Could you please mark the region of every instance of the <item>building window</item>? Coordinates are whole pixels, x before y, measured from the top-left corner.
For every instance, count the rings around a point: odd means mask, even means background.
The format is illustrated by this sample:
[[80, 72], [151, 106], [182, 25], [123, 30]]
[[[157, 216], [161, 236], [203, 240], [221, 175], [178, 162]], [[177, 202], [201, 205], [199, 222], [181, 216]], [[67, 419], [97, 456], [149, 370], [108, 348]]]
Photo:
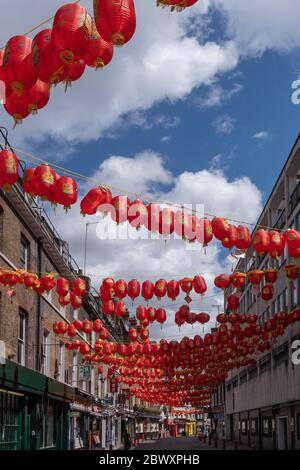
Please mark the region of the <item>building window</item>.
[[263, 418], [262, 423], [262, 430], [263, 436], [267, 437], [271, 437], [272, 435], [272, 419], [269, 417], [265, 418]]
[[51, 354], [50, 341], [50, 333], [48, 330], [44, 330], [43, 336], [42, 355], [42, 373], [47, 376], [51, 375], [50, 374], [50, 358]]
[[242, 434], [245, 434], [243, 435], [247, 434], [248, 431], [247, 426], [247, 420], [243, 419], [241, 423], [241, 428]]
[[29, 269], [29, 250], [30, 246], [29, 243], [26, 238], [22, 235], [21, 234], [20, 245], [20, 265], [22, 269], [27, 270]]
[[254, 436], [258, 434], [258, 419], [256, 418], [252, 418], [251, 421], [251, 435], [255, 435]]
[[77, 382], [78, 372], [78, 354], [77, 352], [73, 352], [72, 361], [72, 386], [76, 387], [78, 386]]
[[277, 301], [277, 312], [281, 312], [283, 307], [282, 296], [282, 294], [280, 294], [279, 296], [278, 294]]
[[300, 440], [300, 413], [297, 413], [296, 417], [297, 433], [297, 439]]
[[59, 345], [58, 364], [58, 377], [61, 382], [64, 382], [65, 377], [65, 352], [64, 343], [60, 341]]
[[55, 431], [54, 433], [55, 428], [54, 424], [55, 422], [54, 409], [54, 405], [48, 402], [47, 402], [43, 409], [41, 428], [41, 433], [40, 448], [46, 448], [53, 447], [55, 442]]
[[24, 366], [25, 366], [26, 358], [26, 314], [24, 311], [20, 310], [19, 314], [18, 323], [18, 351], [17, 355], [18, 355], [17, 359], [18, 363]]

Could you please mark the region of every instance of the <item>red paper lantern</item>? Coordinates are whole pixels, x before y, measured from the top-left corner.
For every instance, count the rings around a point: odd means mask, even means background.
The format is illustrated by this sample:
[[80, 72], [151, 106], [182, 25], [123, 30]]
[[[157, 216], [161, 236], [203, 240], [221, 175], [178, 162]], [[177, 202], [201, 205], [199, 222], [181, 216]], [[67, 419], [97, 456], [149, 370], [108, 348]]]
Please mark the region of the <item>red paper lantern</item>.
[[265, 253], [269, 252], [270, 244], [270, 239], [269, 232], [266, 231], [262, 229], [259, 230], [254, 233], [253, 244], [253, 246], [255, 251], [261, 255]]
[[239, 289], [240, 289], [244, 286], [246, 282], [247, 276], [245, 273], [239, 272], [234, 272], [230, 277], [231, 282], [233, 286]]
[[193, 279], [191, 278], [184, 278], [179, 281], [180, 283], [181, 290], [186, 293], [189, 294], [193, 288]]
[[[90, 334], [93, 330], [93, 322], [92, 322], [88, 320], [84, 320], [82, 324], [82, 331], [87, 334]], [[74, 323], [75, 325], [75, 322]]]
[[114, 291], [117, 298], [122, 299], [126, 297], [127, 293], [127, 283], [122, 279], [119, 280], [115, 282]]
[[159, 215], [159, 230], [158, 228], [159, 233], [165, 237], [167, 237], [171, 235], [174, 231], [174, 213], [171, 209], [167, 208], [164, 208], [160, 210]]
[[146, 313], [146, 317], [149, 322], [153, 322], [156, 318], [156, 309], [153, 307], [149, 307], [148, 309], [147, 307]]
[[132, 301], [140, 295], [140, 284], [138, 280], [134, 279], [133, 279], [128, 282], [127, 291], [128, 296], [132, 299]]
[[142, 289], [141, 293], [143, 298], [147, 301], [148, 301], [153, 297], [154, 291], [154, 284], [149, 280], [145, 280], [142, 285]]
[[128, 211], [130, 206], [130, 202], [127, 196], [114, 196], [112, 200], [111, 216], [112, 220], [118, 224], [125, 222], [128, 218]]
[[149, 330], [146, 328], [141, 328], [140, 333], [140, 338], [144, 341], [148, 339], [149, 337]]
[[222, 244], [224, 248], [232, 249], [236, 244], [237, 236], [237, 229], [235, 225], [229, 224], [229, 231], [227, 236], [222, 240]]
[[117, 301], [115, 305], [115, 313], [117, 317], [123, 318], [126, 314], [126, 306], [123, 301]]
[[23, 282], [26, 288], [31, 289], [33, 289], [35, 285], [39, 282], [39, 279], [37, 275], [36, 274], [28, 273], [23, 276]]
[[276, 282], [278, 277], [278, 270], [276, 269], [267, 269], [264, 271], [264, 275], [267, 283], [271, 283], [271, 284]]
[[291, 281], [293, 281], [297, 279], [300, 273], [300, 266], [292, 264], [284, 267], [287, 278]]
[[196, 275], [193, 280], [193, 285], [195, 292], [202, 295], [207, 291], [207, 287], [205, 279], [202, 277], [204, 276]]
[[262, 291], [261, 290], [262, 299], [266, 301], [270, 301], [273, 297], [274, 293], [274, 289], [272, 284], [265, 284], [267, 285], [263, 286]]
[[92, 28], [91, 35], [89, 41], [88, 50], [84, 58], [85, 62], [88, 66], [92, 67], [97, 70], [109, 64], [112, 59], [113, 55], [113, 47], [112, 42], [108, 42], [103, 39], [100, 35], [96, 27], [94, 19], [92, 21]]
[[161, 324], [163, 324], [166, 320], [167, 317], [165, 309], [161, 308], [160, 308], [156, 310], [156, 321]]
[[142, 322], [147, 319], [147, 311], [146, 307], [140, 305], [140, 306], [137, 307], [136, 312], [136, 316], [139, 321]]
[[26, 92], [28, 103], [28, 109], [29, 113], [35, 115], [39, 110], [43, 108], [48, 104], [50, 97], [50, 85], [47, 83], [40, 81], [42, 80], [37, 80], [35, 84], [28, 90]]
[[70, 295], [68, 292], [68, 294], [63, 296], [59, 295], [58, 300], [59, 304], [63, 307], [64, 307], [70, 304]]
[[100, 332], [102, 327], [103, 327], [103, 324], [101, 320], [100, 319], [96, 319], [93, 324], [93, 330], [97, 333], [99, 333]]
[[167, 289], [167, 293], [168, 297], [174, 301], [179, 296], [180, 290], [180, 286], [178, 281], [176, 280], [172, 280], [168, 282]]
[[161, 210], [159, 206], [155, 204], [150, 204], [147, 206], [148, 216], [148, 230], [153, 232], [155, 233], [159, 232], [160, 220], [160, 214]]
[[79, 278], [77, 278], [72, 281], [72, 289], [76, 295], [83, 297], [87, 292], [86, 283], [83, 279]]
[[67, 334], [69, 337], [73, 337], [76, 336], [77, 332], [77, 330], [74, 325], [70, 324], [72, 325], [69, 325], [67, 330]]
[[213, 237], [212, 225], [210, 220], [206, 218], [202, 219], [200, 219], [199, 222], [197, 229], [196, 236], [197, 241], [200, 243], [205, 247], [209, 244]]
[[165, 296], [167, 292], [168, 288], [168, 284], [166, 280], [162, 279], [159, 279], [155, 284], [154, 293], [158, 300], [159, 300]]
[[134, 328], [130, 328], [128, 334], [131, 342], [132, 341], [136, 341], [138, 337], [138, 333], [136, 329]]
[[64, 80], [68, 74], [69, 65], [63, 64], [60, 59], [59, 54], [53, 47], [51, 40], [52, 29], [46, 29], [39, 32], [34, 38], [32, 44], [32, 63], [35, 73], [39, 80], [50, 85], [56, 85]]
[[204, 324], [208, 322], [209, 322], [210, 318], [210, 316], [206, 313], [199, 313], [197, 316], [197, 321], [202, 324]]
[[20, 97], [16, 94], [12, 93], [11, 95], [7, 96], [4, 105], [6, 112], [12, 116], [16, 125], [21, 124], [23, 120], [29, 115], [29, 103], [27, 95], [25, 93]]
[[198, 0], [157, 0], [157, 5], [160, 6], [170, 6], [172, 11], [173, 10], [180, 11], [186, 8], [190, 7], [195, 4]]
[[188, 213], [187, 213], [183, 210], [181, 210], [174, 213], [174, 231], [178, 236], [183, 238], [184, 239], [189, 239], [189, 237], [192, 231], [191, 228], [191, 219]]
[[229, 295], [227, 299], [227, 305], [228, 309], [234, 311], [238, 309], [239, 305], [239, 299], [236, 295], [232, 294], [233, 295]]
[[264, 271], [260, 270], [252, 270], [247, 273], [247, 275], [249, 280], [252, 285], [256, 285], [260, 284], [261, 281], [264, 276]]
[[24, 91], [30, 89], [35, 84], [37, 77], [32, 66], [31, 48], [32, 44], [32, 40], [26, 36], [13, 36], [7, 43], [4, 52], [2, 67], [4, 81], [8, 90], [7, 95], [10, 95], [11, 92], [20, 98], [23, 94]]
[[35, 194], [45, 199], [53, 200], [56, 189], [56, 183], [58, 179], [58, 175], [56, 173], [49, 165], [44, 164], [39, 166], [35, 169], [34, 176], [34, 186]]
[[112, 291], [107, 289], [106, 290], [102, 284], [100, 287], [100, 297], [102, 301], [102, 302], [106, 302], [110, 300], [112, 300]]
[[105, 212], [109, 209], [106, 207], [102, 207], [100, 206], [110, 205], [112, 202], [112, 196], [111, 191], [107, 188], [101, 186], [91, 189], [82, 200], [80, 204], [81, 210], [82, 215], [93, 215], [99, 212]]
[[9, 150], [2, 150], [0, 153], [0, 187], [5, 191], [9, 190], [11, 186], [17, 182], [18, 178], [18, 164], [19, 164], [17, 156], [13, 152]]
[[132, 37], [135, 31], [136, 27], [135, 9], [133, 0], [116, 0], [112, 2], [108, 0], [94, 0], [94, 12], [95, 22], [100, 36], [109, 42], [111, 41], [116, 46], [121, 46], [128, 42]]
[[269, 251], [269, 255], [273, 258], [277, 258], [281, 256], [282, 256], [284, 249], [285, 244], [285, 240], [282, 234], [272, 229], [269, 233], [270, 240]]
[[237, 237], [235, 245], [238, 249], [243, 250], [245, 250], [249, 248], [251, 244], [251, 235], [248, 227], [244, 226], [238, 226], [237, 229]]
[[108, 338], [109, 334], [107, 329], [103, 327], [100, 331], [99, 334], [100, 339], [105, 340]]
[[230, 230], [229, 224], [224, 218], [216, 217], [211, 221], [213, 234], [215, 238], [221, 241], [225, 239], [229, 236]]
[[103, 308], [104, 313], [107, 315], [113, 315], [115, 312], [115, 306], [113, 301], [111, 300], [106, 301], [108, 302], [103, 302], [102, 306]]
[[47, 274], [40, 278], [40, 282], [42, 287], [44, 290], [49, 292], [50, 291], [56, 286], [56, 281], [53, 276], [54, 275]]
[[143, 201], [142, 201], [138, 199], [130, 203], [128, 210], [128, 220], [131, 226], [139, 230], [141, 226], [149, 227], [148, 226], [148, 212], [147, 208], [143, 202]]
[[34, 178], [35, 168], [27, 168], [24, 170], [22, 183], [23, 189], [26, 193], [28, 193], [33, 197], [37, 196], [36, 195], [35, 184]]
[[77, 184], [75, 180], [69, 177], [65, 176], [61, 176], [57, 181], [57, 189], [55, 195], [55, 199], [58, 203], [63, 205], [66, 210], [70, 208], [70, 206], [76, 203], [78, 195]]
[[62, 277], [59, 277], [56, 282], [56, 291], [59, 296], [66, 296], [69, 292], [69, 284], [68, 280]]
[[73, 290], [70, 294], [70, 301], [74, 309], [78, 309], [82, 306], [83, 300], [82, 302], [82, 297], [78, 296]]
[[231, 284], [231, 276], [225, 274], [221, 274], [215, 278], [214, 283], [216, 287], [224, 290], [228, 288]]
[[65, 85], [65, 93], [69, 87], [71, 87], [73, 82], [78, 80], [83, 74], [85, 70], [85, 64], [84, 60], [81, 59], [76, 61], [69, 65], [67, 69], [67, 73], [63, 81]]
[[92, 31], [91, 18], [84, 7], [77, 3], [72, 3], [61, 6], [57, 11], [54, 18], [51, 39], [52, 46], [58, 51], [62, 64], [70, 64], [75, 61], [84, 58], [88, 50], [90, 37]]

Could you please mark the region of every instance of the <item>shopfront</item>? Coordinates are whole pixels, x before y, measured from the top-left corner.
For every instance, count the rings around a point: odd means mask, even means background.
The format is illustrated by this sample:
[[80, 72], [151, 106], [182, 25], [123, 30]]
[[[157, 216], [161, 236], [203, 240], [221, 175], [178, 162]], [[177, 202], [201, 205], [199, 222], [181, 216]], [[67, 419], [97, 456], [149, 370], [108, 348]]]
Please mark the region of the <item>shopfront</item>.
[[69, 449], [69, 434], [70, 402], [73, 398], [73, 389], [36, 372], [9, 361], [0, 366], [0, 450], [16, 450]]

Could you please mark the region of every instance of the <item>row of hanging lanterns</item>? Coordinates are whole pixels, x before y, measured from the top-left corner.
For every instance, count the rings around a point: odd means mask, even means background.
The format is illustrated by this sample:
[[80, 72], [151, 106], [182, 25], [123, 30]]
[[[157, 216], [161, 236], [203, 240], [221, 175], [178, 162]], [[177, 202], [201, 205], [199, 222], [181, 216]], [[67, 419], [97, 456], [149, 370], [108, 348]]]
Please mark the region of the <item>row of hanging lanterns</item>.
[[[300, 258], [300, 232], [294, 229], [288, 229], [282, 232], [260, 229], [255, 232], [252, 241], [249, 228], [242, 225], [236, 227], [220, 217], [214, 217], [211, 221], [207, 218], [199, 218], [186, 212], [182, 209], [175, 212], [168, 208], [162, 208], [156, 204], [146, 204], [140, 200], [130, 201], [127, 196], [113, 196], [108, 187], [100, 186], [91, 190], [82, 198], [80, 205], [82, 215], [93, 215], [97, 213], [110, 213], [112, 220], [118, 224], [127, 221], [137, 230], [142, 226], [165, 237], [175, 233], [180, 237], [191, 242], [197, 241], [206, 246], [214, 237], [229, 249], [235, 247], [244, 252], [252, 245], [255, 252], [262, 256], [267, 253], [274, 259], [282, 256], [286, 246], [289, 257], [296, 259]], [[23, 190], [34, 197], [38, 196], [54, 204], [61, 204], [67, 209], [76, 203], [78, 196], [77, 184], [75, 179], [65, 175], [59, 176], [49, 164], [42, 164], [35, 168], [25, 168], [23, 179]], [[10, 149], [0, 151], [0, 188], [7, 190], [18, 181], [19, 159]], [[206, 287], [204, 279], [200, 277], [194, 281], [194, 288], [197, 293], [205, 293]], [[232, 274], [231, 281], [241, 287], [245, 281], [243, 273]], [[219, 281], [226, 286], [229, 281], [225, 276]], [[275, 270], [269, 270], [269, 278], [276, 277]], [[297, 268], [289, 265], [293, 274]], [[190, 281], [181, 281], [188, 285]], [[178, 289], [172, 280], [174, 289]]]
[[110, 63], [113, 56], [113, 47], [122, 45], [129, 41], [135, 32], [135, 10], [133, 0], [119, 0], [112, 2], [108, 0], [94, 1], [94, 12], [95, 20], [91, 18], [86, 9], [78, 3], [72, 3], [66, 4], [59, 8], [54, 17], [52, 28], [45, 29], [37, 33], [33, 40], [26, 36], [18, 35], [9, 39], [4, 49], [0, 54], [0, 79], [5, 83], [6, 93], [4, 108], [14, 119], [17, 124], [31, 114], [36, 114], [38, 110], [46, 106], [50, 97], [50, 86], [62, 83], [67, 87], [83, 75], [86, 65], [95, 69], [102, 68]]
[[179, 295], [181, 291], [189, 295], [193, 289], [198, 294], [202, 295], [206, 292], [207, 288], [205, 280], [203, 276], [197, 275], [193, 278], [184, 278], [178, 281], [176, 280], [170, 280], [169, 282], [164, 279], [159, 279], [154, 283], [148, 279], [141, 284], [137, 279], [133, 279], [128, 282], [122, 279], [116, 281], [112, 278], [105, 278], [100, 287], [100, 297], [103, 302], [107, 302], [115, 298], [121, 300], [128, 296], [133, 301], [141, 295], [147, 302], [155, 296], [159, 300], [160, 300], [167, 295], [170, 299], [175, 300]]
[[[188, 391], [187, 403], [191, 403], [191, 396], [200, 397], [204, 387], [212, 387], [226, 377], [230, 370], [248, 365], [254, 361], [255, 355], [271, 348], [271, 343], [284, 334], [286, 329], [290, 325], [300, 321], [300, 310], [296, 309], [290, 313], [278, 312], [271, 319], [259, 324], [257, 315], [219, 314], [217, 318], [219, 325], [213, 332], [205, 334], [203, 338], [198, 334], [193, 338], [184, 337], [179, 341], [174, 340], [170, 341], [163, 339], [158, 343], [151, 343], [146, 333], [145, 339], [141, 338], [136, 330], [132, 329], [129, 334], [131, 340], [131, 344], [118, 344], [107, 341], [108, 333], [100, 320], [91, 321], [87, 320], [82, 321], [76, 320], [71, 324], [64, 322], [56, 322], [53, 326], [54, 332], [62, 337], [67, 336], [71, 338], [66, 343], [66, 348], [70, 350], [77, 349], [87, 362], [98, 364], [102, 362], [111, 366], [111, 371], [116, 370], [121, 376], [120, 382], [145, 388], [145, 394], [154, 386], [157, 390], [176, 391], [184, 390]], [[100, 335], [92, 346], [81, 340], [74, 339], [77, 333], [82, 331], [89, 334], [93, 331]]]
[[[16, 35], [9, 39], [4, 49], [0, 50], [0, 80], [5, 83], [6, 93], [4, 108], [14, 119], [15, 123], [19, 123], [31, 114], [35, 114], [49, 103], [50, 95], [50, 86], [64, 83], [66, 88], [81, 78], [85, 71], [86, 65], [95, 69], [102, 68], [109, 64], [112, 59], [114, 46], [123, 46], [133, 37], [136, 27], [136, 20], [134, 0], [93, 0], [93, 19], [84, 7], [78, 3], [65, 4], [58, 9], [54, 17], [52, 28], [45, 29], [37, 33], [33, 40], [26, 35]], [[193, 5], [198, 0], [162, 0], [157, 4], [167, 6], [173, 9], [180, 10]]]

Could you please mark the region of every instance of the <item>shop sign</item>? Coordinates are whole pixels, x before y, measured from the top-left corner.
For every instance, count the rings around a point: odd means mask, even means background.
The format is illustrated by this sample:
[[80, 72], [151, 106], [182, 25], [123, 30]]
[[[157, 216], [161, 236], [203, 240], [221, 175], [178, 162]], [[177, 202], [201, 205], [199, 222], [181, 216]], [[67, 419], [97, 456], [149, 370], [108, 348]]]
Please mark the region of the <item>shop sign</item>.
[[91, 365], [81, 365], [83, 366], [79, 366], [79, 380], [81, 381], [90, 380], [91, 376]]

